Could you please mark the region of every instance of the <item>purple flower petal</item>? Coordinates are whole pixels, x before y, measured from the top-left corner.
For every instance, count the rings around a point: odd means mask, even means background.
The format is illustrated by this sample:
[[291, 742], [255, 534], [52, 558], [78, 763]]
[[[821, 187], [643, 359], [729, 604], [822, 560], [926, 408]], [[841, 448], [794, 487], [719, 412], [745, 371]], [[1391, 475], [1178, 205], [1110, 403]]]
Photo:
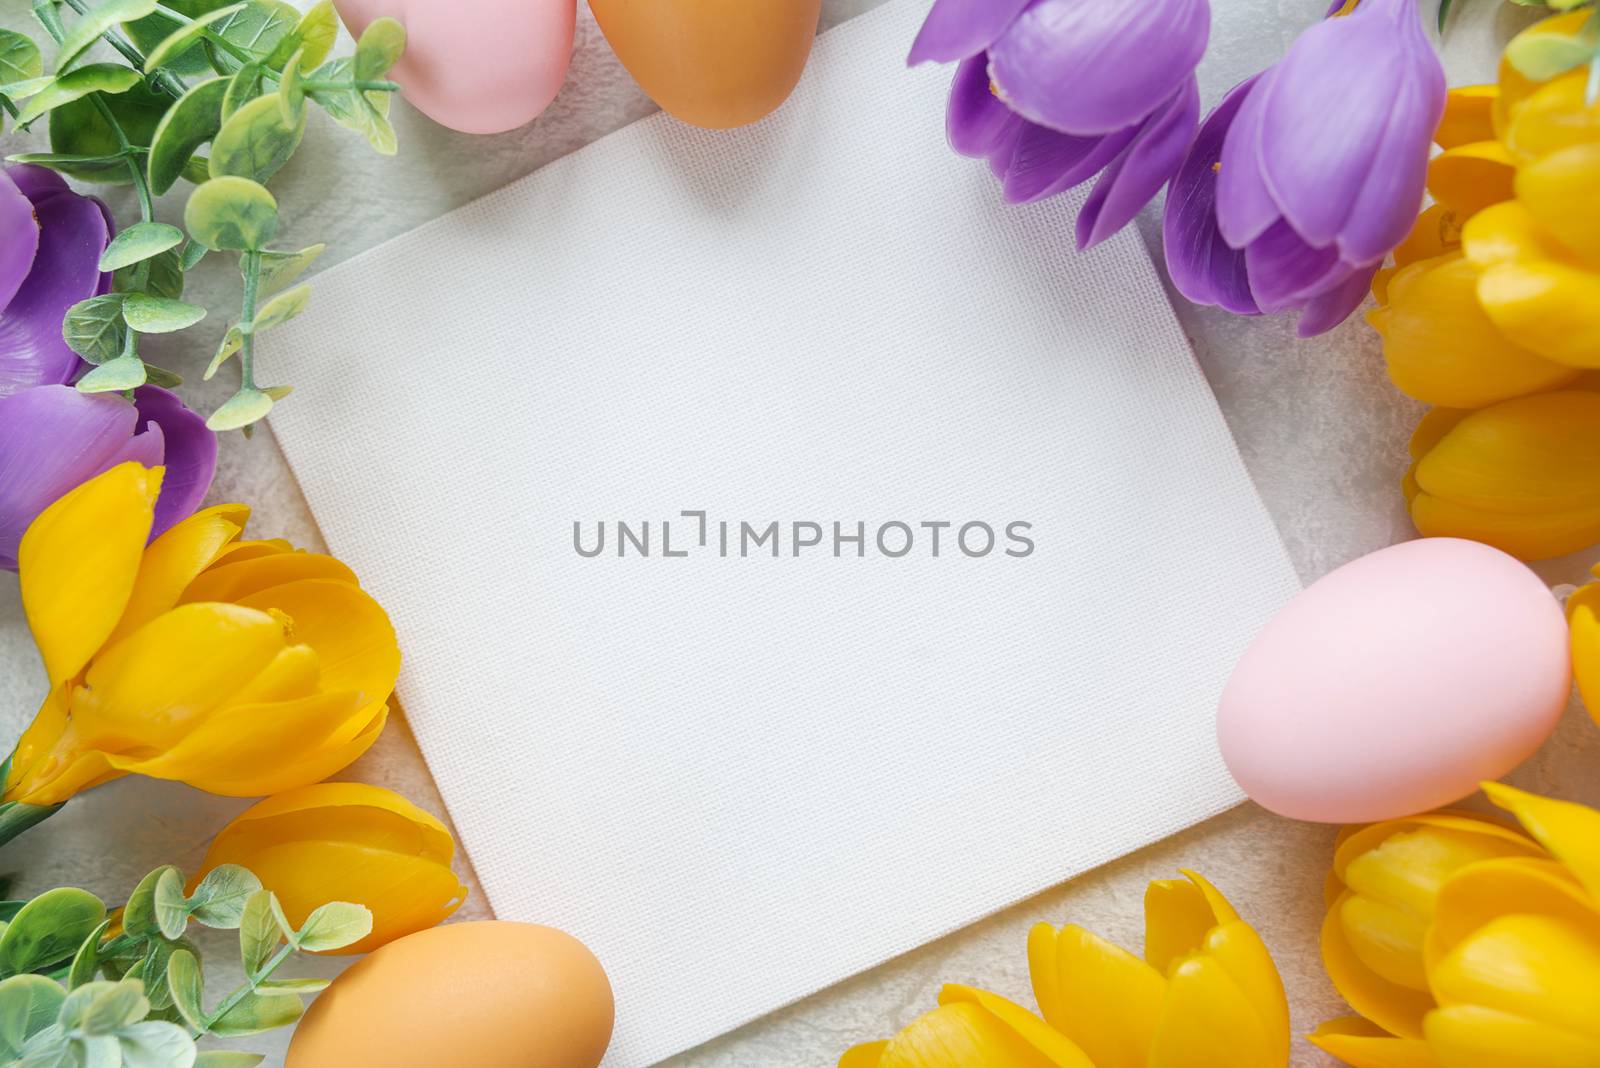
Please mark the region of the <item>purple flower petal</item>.
[[98, 292], [103, 279], [97, 263], [107, 244], [110, 233], [100, 207], [90, 199], [70, 194], [49, 196], [36, 204], [35, 212], [40, 225], [39, 244], [30, 273], [0, 317], [0, 397], [34, 385], [66, 383], [81, 365], [78, 357], [60, 336], [63, 318], [71, 305]]
[[5, 172], [0, 171], [0, 314], [4, 310], [28, 276], [38, 247], [39, 227], [34, 217], [32, 204]]
[[1340, 258], [1336, 246], [1315, 248], [1306, 243], [1285, 220], [1281, 220], [1244, 250], [1252, 293], [1257, 304], [1264, 312], [1271, 313], [1295, 307], [1321, 292], [1346, 274], [1349, 268]]
[[[1380, 148], [1391, 165], [1414, 152], [1425, 166], [1431, 138], [1445, 96], [1442, 69], [1422, 31], [1414, 0], [1366, 0], [1350, 15], [1321, 22], [1303, 33], [1277, 67], [1271, 85], [1264, 90], [1259, 147], [1261, 174], [1283, 214], [1308, 243], [1318, 247], [1334, 243], [1357, 212], [1362, 190], [1378, 169]], [[1415, 176], [1415, 195], [1382, 182], [1381, 195], [1405, 194], [1406, 211], [1414, 216], [1422, 195], [1421, 171], [1405, 166], [1400, 180], [1408, 184]], [[1373, 229], [1363, 232], [1363, 244], [1371, 243]], [[1384, 143], [1392, 126], [1394, 144]], [[1394, 243], [1406, 236], [1402, 227]]]
[[1199, 116], [1198, 82], [1192, 76], [1170, 103], [1145, 122], [1129, 146], [1111, 163], [1091, 193], [1077, 219], [1076, 234], [1079, 250], [1097, 245], [1127, 225], [1175, 174], [1196, 134]]
[[1106, 134], [1141, 122], [1173, 95], [1193, 73], [1207, 45], [1211, 12], [1207, 0], [1034, 0], [989, 47], [992, 76], [1006, 102], [1026, 119], [1069, 133], [1083, 135]]
[[143, 386], [135, 392], [139, 431], [156, 433], [164, 437], [164, 461], [166, 472], [155, 509], [152, 538], [197, 509], [211, 485], [216, 467], [218, 448], [216, 434], [207, 428], [202, 417], [187, 408], [175, 394], [155, 386]]
[[69, 490], [113, 465], [135, 432], [138, 415], [135, 407], [117, 395], [84, 395], [65, 385], [49, 385], [0, 396], [0, 567], [15, 569], [17, 547], [24, 532], [38, 513]]
[[1217, 226], [1217, 169], [1225, 136], [1256, 79], [1251, 79], [1234, 88], [1206, 119], [1169, 189], [1163, 220], [1163, 244], [1169, 274], [1179, 292], [1194, 303], [1218, 305], [1237, 314], [1259, 314], [1259, 309], [1250, 293], [1244, 254], [1225, 243]]
[[1349, 276], [1309, 302], [1297, 325], [1297, 334], [1302, 337], [1309, 337], [1326, 332], [1341, 323], [1364, 302], [1371, 288], [1372, 280], [1380, 265], [1375, 263], [1368, 266], [1353, 269]]
[[1003, 196], [1008, 203], [1029, 203], [1050, 197], [1082, 183], [1104, 169], [1133, 138], [1137, 131], [1135, 126], [1105, 137], [1077, 137], [1021, 120], [1023, 124], [1009, 168], [1004, 176]]
[[[1392, 105], [1391, 119], [1381, 135], [1380, 145], [1338, 241], [1344, 258], [1357, 264], [1380, 259], [1402, 242], [1409, 233], [1422, 206], [1431, 141], [1444, 110], [1446, 95], [1444, 77], [1419, 76], [1406, 79]], [[1433, 52], [1424, 38], [1420, 44], [1431, 60]]]
[[986, 55], [980, 54], [960, 62], [953, 80], [947, 110], [947, 133], [952, 148], [961, 155], [976, 158], [987, 158], [1014, 133], [1009, 128], [1022, 121], [992, 93], [988, 76]]
[[38, 165], [28, 164], [21, 164], [5, 168], [6, 174], [23, 194], [31, 201], [38, 203], [54, 195], [71, 192], [70, 188], [63, 177], [55, 171]]
[[1275, 69], [1268, 69], [1236, 91], [1243, 93], [1236, 113], [1226, 131], [1220, 155], [1216, 192], [1216, 212], [1219, 231], [1229, 246], [1242, 250], [1259, 237], [1282, 216], [1261, 174], [1259, 158], [1264, 100], [1274, 80]]
[[907, 59], [908, 67], [925, 61], [948, 62], [965, 59], [986, 49], [1026, 7], [1031, 0], [935, 0], [913, 44]]

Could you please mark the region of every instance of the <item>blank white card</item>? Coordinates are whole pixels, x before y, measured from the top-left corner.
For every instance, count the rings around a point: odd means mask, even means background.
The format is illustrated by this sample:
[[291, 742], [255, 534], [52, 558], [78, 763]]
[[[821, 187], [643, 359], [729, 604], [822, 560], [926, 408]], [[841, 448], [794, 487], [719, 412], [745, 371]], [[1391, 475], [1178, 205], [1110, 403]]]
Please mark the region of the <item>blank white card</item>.
[[1213, 707], [1234, 658], [1297, 582], [1139, 241], [1130, 233], [1086, 255], [1072, 250], [1073, 200], [1007, 208], [985, 166], [953, 155], [943, 137], [948, 70], [903, 67], [925, 5], [900, 0], [822, 36], [796, 95], [770, 119], [742, 131], [709, 133], [653, 116], [320, 277], [310, 311], [263, 341], [267, 360], [298, 388], [271, 421], [329, 542], [393, 614], [406, 658], [398, 695], [498, 916], [555, 925], [583, 938], [609, 969], [619, 1004], [610, 1067], [647, 1065], [1232, 805], [1239, 798], [1213, 744]]

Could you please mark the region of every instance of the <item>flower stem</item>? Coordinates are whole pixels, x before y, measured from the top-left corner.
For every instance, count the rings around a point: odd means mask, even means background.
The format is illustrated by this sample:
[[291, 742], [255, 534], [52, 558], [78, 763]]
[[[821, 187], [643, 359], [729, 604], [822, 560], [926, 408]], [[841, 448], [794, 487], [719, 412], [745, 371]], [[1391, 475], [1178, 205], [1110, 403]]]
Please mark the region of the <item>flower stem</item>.
[[254, 389], [253, 364], [254, 320], [260, 280], [261, 252], [253, 250], [242, 253], [241, 267], [244, 278], [244, 288], [239, 326], [241, 337], [240, 361], [241, 369], [241, 389]]
[[38, 823], [42, 822], [61, 808], [64, 803], [50, 806], [39, 806], [16, 801], [11, 801], [0, 804], [0, 847]]
[[288, 957], [294, 950], [293, 945], [286, 942], [273, 956], [266, 961], [258, 972], [246, 975], [246, 983], [227, 996], [211, 1013], [207, 1013], [195, 1038], [205, 1034], [231, 1010], [256, 991], [260, 983], [266, 980]]

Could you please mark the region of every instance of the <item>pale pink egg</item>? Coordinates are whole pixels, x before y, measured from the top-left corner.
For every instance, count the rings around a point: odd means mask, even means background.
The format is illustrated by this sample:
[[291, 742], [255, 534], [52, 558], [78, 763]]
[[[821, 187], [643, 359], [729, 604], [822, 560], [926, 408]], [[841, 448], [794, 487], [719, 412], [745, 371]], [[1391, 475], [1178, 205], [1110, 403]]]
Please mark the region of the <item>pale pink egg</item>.
[[386, 15], [400, 20], [407, 30], [407, 50], [389, 75], [404, 88], [405, 98], [433, 120], [461, 132], [487, 134], [522, 126], [542, 112], [555, 97], [565, 79], [573, 47], [576, 0], [335, 0], [335, 5], [352, 34], [357, 36], [372, 20]]
[[1477, 542], [1431, 537], [1401, 544], [1365, 556], [1326, 575], [1299, 594], [1269, 623], [1238, 662], [1222, 696], [1218, 719], [1219, 745], [1231, 773], [1251, 798], [1282, 816], [1324, 822], [1366, 822], [1422, 812], [1466, 797], [1484, 780], [1499, 778], [1531, 755], [1552, 732], [1568, 700], [1571, 676], [1567, 629], [1562, 611], [1542, 579], [1511, 556]]

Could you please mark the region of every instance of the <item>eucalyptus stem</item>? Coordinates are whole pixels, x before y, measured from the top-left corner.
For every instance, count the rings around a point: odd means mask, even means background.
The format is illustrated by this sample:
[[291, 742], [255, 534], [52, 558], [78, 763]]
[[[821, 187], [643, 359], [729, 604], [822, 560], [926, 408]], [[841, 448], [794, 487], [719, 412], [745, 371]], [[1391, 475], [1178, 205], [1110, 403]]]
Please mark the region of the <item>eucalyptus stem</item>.
[[242, 253], [241, 267], [244, 279], [244, 286], [239, 326], [241, 337], [240, 359], [241, 371], [241, 390], [254, 389], [253, 364], [254, 320], [260, 280], [261, 252], [253, 250]]
[[246, 975], [246, 983], [231, 993], [211, 1012], [206, 1015], [195, 1036], [197, 1038], [209, 1032], [210, 1028], [227, 1015], [237, 1005], [256, 992], [260, 983], [265, 981], [294, 951], [294, 946], [286, 941], [271, 958], [267, 960], [257, 972]]
[[10, 801], [0, 805], [0, 846], [4, 845], [30, 828], [46, 819], [61, 808], [61, 804], [46, 806], [34, 805], [16, 801]]

